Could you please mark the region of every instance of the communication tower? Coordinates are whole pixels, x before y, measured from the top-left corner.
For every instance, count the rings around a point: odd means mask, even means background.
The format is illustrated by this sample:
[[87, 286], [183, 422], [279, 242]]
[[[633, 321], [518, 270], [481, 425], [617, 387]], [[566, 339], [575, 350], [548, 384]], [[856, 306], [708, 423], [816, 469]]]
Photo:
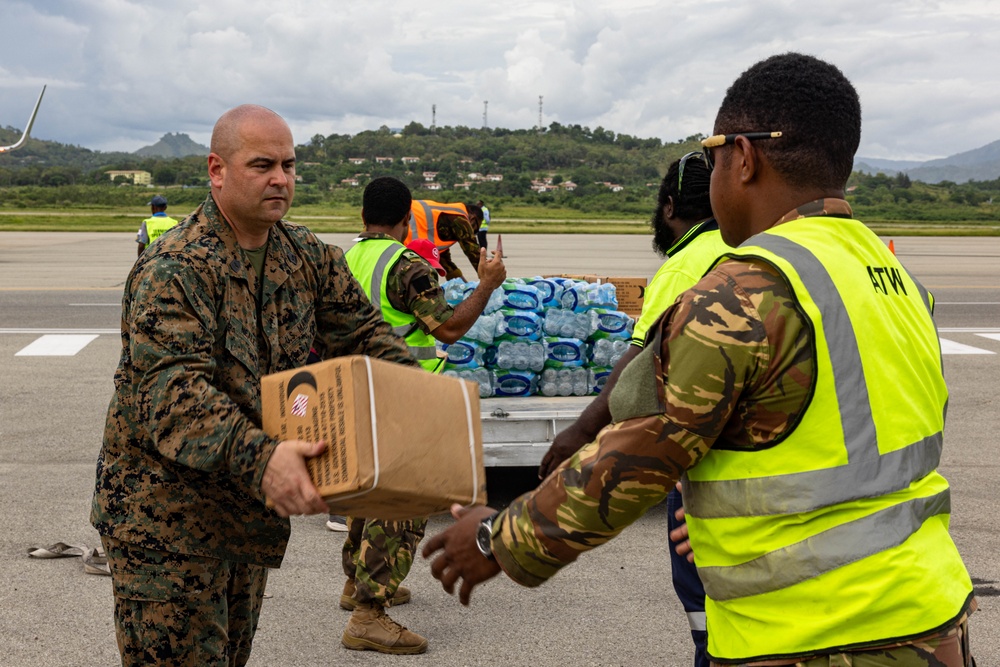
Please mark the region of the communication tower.
[[539, 99], [538, 108], [539, 109], [538, 116], [538, 131], [541, 132], [543, 128], [543, 96], [539, 95], [538, 101]]
[[432, 104], [432, 114], [431, 131], [434, 132], [436, 128], [436, 104]]
[[488, 118], [487, 114], [488, 106], [488, 101], [484, 101], [483, 122], [483, 127], [484, 129], [488, 128]]

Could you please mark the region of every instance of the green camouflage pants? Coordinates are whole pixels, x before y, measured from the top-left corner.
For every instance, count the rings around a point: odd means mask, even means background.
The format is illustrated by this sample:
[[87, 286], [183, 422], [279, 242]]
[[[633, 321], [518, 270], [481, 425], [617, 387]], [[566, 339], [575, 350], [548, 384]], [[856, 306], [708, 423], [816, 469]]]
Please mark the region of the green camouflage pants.
[[[794, 667], [976, 667], [970, 651], [967, 621], [963, 621], [944, 636], [916, 642], [908, 645], [887, 649], [836, 654], [794, 663]], [[711, 667], [727, 667], [713, 662]]]
[[108, 558], [114, 590], [116, 635], [123, 667], [154, 665], [175, 667], [190, 666], [228, 667], [245, 665], [249, 659], [267, 577], [267, 568], [203, 557], [144, 549], [103, 535], [101, 539]]
[[411, 568], [418, 544], [424, 535], [427, 519], [399, 521], [369, 520], [353, 517], [347, 517], [348, 532], [342, 550], [343, 569], [346, 576], [354, 581], [356, 588], [354, 599], [360, 603], [378, 602], [384, 607], [393, 596]]

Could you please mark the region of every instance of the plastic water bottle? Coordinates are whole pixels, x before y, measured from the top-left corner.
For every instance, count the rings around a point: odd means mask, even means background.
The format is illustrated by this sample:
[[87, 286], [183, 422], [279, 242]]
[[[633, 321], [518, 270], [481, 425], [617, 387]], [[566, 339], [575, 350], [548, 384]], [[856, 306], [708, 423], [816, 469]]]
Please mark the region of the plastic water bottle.
[[552, 308], [545, 311], [543, 328], [546, 335], [581, 339], [585, 340], [593, 333], [597, 326], [597, 315], [590, 311], [586, 311], [578, 313], [571, 310], [559, 308]]
[[628, 349], [630, 342], [627, 340], [611, 340], [611, 356], [609, 365], [613, 367], [618, 362]]
[[540, 376], [538, 384], [538, 392], [546, 396], [584, 396], [591, 393], [588, 370], [584, 368], [546, 368]]
[[588, 375], [588, 383], [592, 393], [599, 393], [604, 389], [606, 382], [612, 371], [612, 367], [602, 366], [595, 366], [587, 369]]
[[486, 306], [483, 312], [487, 314], [494, 313], [504, 307], [504, 293], [501, 288], [497, 288], [491, 293]]
[[480, 368], [484, 366], [483, 355], [485, 350], [475, 341], [462, 338], [451, 345], [441, 346], [448, 356], [445, 368], [470, 369]]
[[502, 315], [498, 313], [480, 315], [471, 328], [465, 333], [464, 337], [478, 342], [488, 346], [492, 343], [497, 333], [497, 329], [498, 323], [502, 321]]
[[531, 311], [508, 309], [501, 310], [503, 321], [498, 327], [499, 335], [530, 340], [537, 340], [541, 338], [543, 320], [539, 314]]
[[598, 284], [594, 283], [578, 282], [564, 289], [561, 304], [563, 308], [579, 312], [598, 307], [617, 309], [616, 287], [611, 283]]
[[494, 396], [531, 396], [538, 392], [538, 375], [530, 371], [494, 371]]
[[544, 340], [546, 353], [545, 366], [551, 368], [563, 368], [583, 366], [587, 362], [586, 345], [581, 339], [561, 337], [546, 337]]
[[546, 308], [558, 308], [562, 291], [562, 285], [554, 279], [535, 277], [525, 281], [525, 284], [532, 286], [539, 290], [541, 301], [541, 305]]
[[586, 297], [587, 283], [574, 281], [574, 282], [564, 284], [563, 291], [561, 295], [560, 304], [562, 308], [568, 310], [576, 312], [582, 312], [587, 309], [587, 299]]
[[502, 291], [503, 297], [503, 307], [534, 312], [540, 312], [542, 309], [542, 299], [538, 289], [533, 286], [521, 283], [506, 281], [498, 288]]
[[596, 308], [589, 312], [594, 314], [596, 322], [596, 328], [590, 337], [594, 339], [599, 338], [607, 338], [627, 340], [631, 338], [634, 322], [633, 318], [621, 311], [604, 308]]
[[495, 347], [496, 352], [493, 365], [498, 369], [505, 370], [524, 370], [541, 371], [544, 366], [544, 346], [541, 342], [527, 341], [501, 341]]
[[464, 380], [476, 382], [480, 398], [487, 398], [493, 396], [492, 375], [486, 368], [479, 368], [472, 370], [459, 370], [451, 369], [445, 370], [442, 374], [447, 376], [454, 377]]
[[591, 343], [590, 360], [591, 366], [606, 366], [613, 367], [628, 349], [629, 341], [625, 340], [611, 339], [597, 339]]
[[453, 278], [443, 283], [441, 286], [444, 292], [444, 295], [449, 304], [456, 305], [460, 303], [464, 300], [466, 293], [465, 287], [467, 283], [461, 278]]

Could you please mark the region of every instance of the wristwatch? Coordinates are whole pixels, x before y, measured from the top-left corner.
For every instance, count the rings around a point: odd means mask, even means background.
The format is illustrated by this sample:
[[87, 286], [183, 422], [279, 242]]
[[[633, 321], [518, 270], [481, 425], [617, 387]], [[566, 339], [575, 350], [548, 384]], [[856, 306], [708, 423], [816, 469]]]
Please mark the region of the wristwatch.
[[477, 530], [476, 537], [477, 546], [482, 555], [489, 560], [495, 560], [492, 550], [492, 543], [491, 545], [493, 523], [499, 511], [481, 520]]

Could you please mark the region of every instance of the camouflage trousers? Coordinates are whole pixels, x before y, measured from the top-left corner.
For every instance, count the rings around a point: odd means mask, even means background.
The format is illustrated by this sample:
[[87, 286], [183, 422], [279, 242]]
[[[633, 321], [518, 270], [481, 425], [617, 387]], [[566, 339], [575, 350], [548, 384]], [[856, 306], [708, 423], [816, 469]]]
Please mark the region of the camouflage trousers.
[[[967, 619], [942, 636], [931, 639], [919, 640], [905, 646], [837, 654], [814, 658], [799, 662], [789, 663], [787, 667], [849, 667], [976, 667], [970, 650]], [[711, 667], [727, 667], [714, 662]], [[780, 663], [762, 663], [766, 664], [782, 664]]]
[[343, 569], [346, 576], [354, 581], [356, 588], [354, 599], [360, 603], [378, 602], [384, 607], [393, 596], [411, 568], [418, 544], [424, 535], [427, 518], [402, 521], [390, 521], [347, 517], [348, 532], [342, 550]]
[[114, 591], [116, 636], [123, 667], [154, 665], [177, 667], [197, 666], [228, 667], [245, 665], [249, 659], [267, 578], [267, 568], [197, 556], [151, 550], [102, 535], [101, 540], [108, 558]]

